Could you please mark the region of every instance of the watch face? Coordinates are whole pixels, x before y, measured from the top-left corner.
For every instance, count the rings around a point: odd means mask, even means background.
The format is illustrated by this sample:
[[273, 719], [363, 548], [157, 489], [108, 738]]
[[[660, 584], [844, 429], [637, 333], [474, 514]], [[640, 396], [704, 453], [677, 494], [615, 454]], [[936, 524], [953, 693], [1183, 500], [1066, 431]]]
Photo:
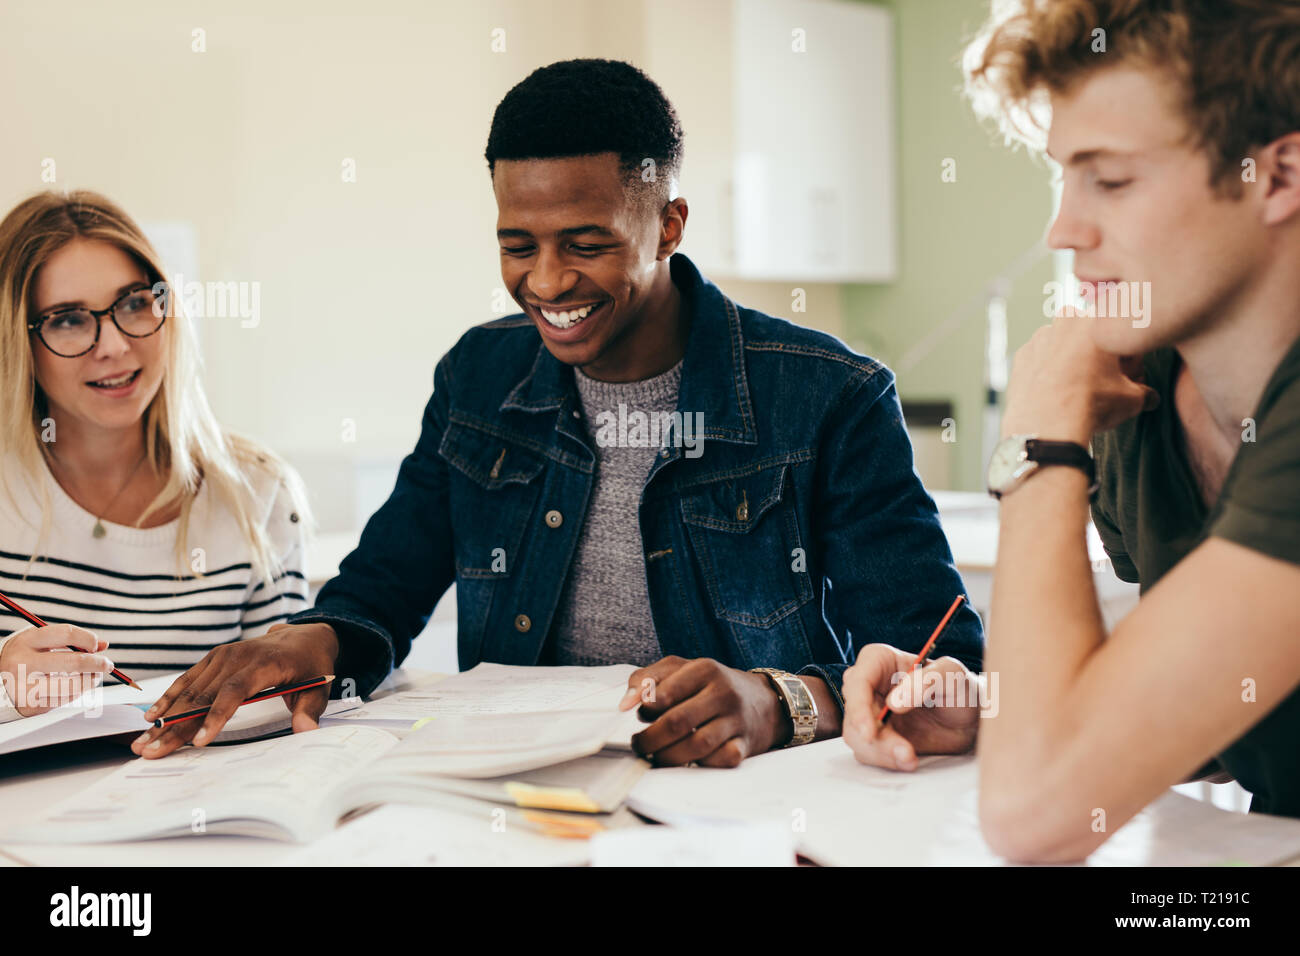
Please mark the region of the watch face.
[[988, 465], [987, 480], [989, 491], [1005, 492], [1031, 467], [1027, 459], [1024, 444], [1028, 436], [1015, 435], [1002, 440], [995, 448]]
[[787, 688], [791, 693], [796, 705], [799, 710], [806, 710], [814, 707], [814, 702], [804, 683], [800, 680], [796, 679], [791, 679], [784, 682]]

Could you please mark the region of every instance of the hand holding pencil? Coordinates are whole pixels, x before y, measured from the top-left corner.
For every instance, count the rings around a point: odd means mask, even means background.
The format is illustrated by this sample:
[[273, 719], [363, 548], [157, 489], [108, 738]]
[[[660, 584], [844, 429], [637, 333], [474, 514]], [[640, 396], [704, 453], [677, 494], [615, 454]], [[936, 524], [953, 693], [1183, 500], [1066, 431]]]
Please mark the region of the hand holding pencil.
[[[298, 693], [316, 688], [328, 688], [335, 675], [320, 676], [265, 689], [246, 698], [240, 705], [245, 705]], [[203, 707], [192, 710], [169, 714], [153, 719], [153, 725], [158, 728], [165, 728], [184, 721], [205, 718], [211, 713], [212, 707]]]
[[139, 686], [102, 654], [109, 644], [83, 628], [63, 623], [49, 624], [5, 595], [0, 593], [0, 605], [29, 623], [32, 627], [12, 634], [0, 650], [0, 677], [10, 700], [22, 717], [31, 716], [71, 702], [86, 691], [98, 685], [105, 673], [138, 690]]
[[9, 698], [22, 716], [32, 716], [66, 704], [101, 683], [105, 675], [113, 672], [113, 663], [104, 653], [109, 645], [88, 630], [68, 624], [51, 624], [31, 627], [17, 632], [6, 642], [0, 654], [0, 669]]
[[950, 620], [965, 600], [959, 595], [919, 655], [884, 644], [867, 645], [859, 653], [855, 664], [844, 674], [843, 689], [845, 708], [842, 736], [860, 763], [898, 770], [915, 770], [919, 754], [951, 754], [968, 752], [974, 745], [979, 717], [979, 697], [975, 675], [954, 657], [927, 658]]
[[179, 676], [146, 713], [144, 718], [154, 724], [130, 745], [134, 753], [147, 758], [160, 758], [189, 742], [201, 747], [212, 741], [231, 717], [247, 700], [271, 693], [281, 695], [291, 716], [294, 733], [314, 729], [329, 699], [331, 676], [337, 671], [338, 641], [333, 629], [323, 624], [290, 625], [282, 623], [273, 625], [264, 636], [220, 645]]

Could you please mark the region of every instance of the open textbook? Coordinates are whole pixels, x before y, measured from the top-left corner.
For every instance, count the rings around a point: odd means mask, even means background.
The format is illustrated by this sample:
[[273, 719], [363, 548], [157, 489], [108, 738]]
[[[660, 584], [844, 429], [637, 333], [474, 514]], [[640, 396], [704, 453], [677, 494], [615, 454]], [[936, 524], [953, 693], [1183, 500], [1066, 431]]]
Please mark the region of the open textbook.
[[[464, 673], [367, 702], [355, 697], [329, 701], [319, 723], [325, 727], [338, 720], [387, 729], [400, 736], [421, 720], [438, 715], [498, 714], [537, 711], [615, 708], [635, 667], [628, 665], [536, 668], [484, 663]], [[140, 691], [123, 684], [94, 688], [70, 703], [49, 712], [0, 724], [0, 755], [65, 742], [128, 733], [142, 734], [149, 725], [142, 716], [179, 675], [169, 674], [140, 680]], [[289, 732], [291, 717], [282, 697], [241, 706], [212, 743], [219, 744], [237, 743]], [[628, 711], [614, 733], [615, 742], [624, 746], [631, 735], [642, 728], [633, 711]]]
[[480, 665], [474, 669], [413, 692], [404, 692], [334, 716], [315, 731], [243, 744], [235, 748], [184, 748], [158, 760], [136, 759], [21, 826], [3, 832], [5, 842], [94, 843], [216, 832], [306, 841], [330, 830], [348, 812], [379, 803], [434, 804], [471, 800], [596, 815], [615, 811], [648, 765], [626, 750], [631, 712], [620, 712], [616, 705], [633, 668], [534, 668]]
[[[80, 793], [74, 794], [21, 825], [0, 834], [4, 842], [81, 843], [125, 841], [201, 833], [229, 833], [306, 842], [328, 832], [351, 811], [381, 803], [444, 804], [448, 795], [493, 800], [507, 806], [553, 806], [545, 797], [559, 794], [566, 810], [614, 811], [647, 764], [631, 754], [599, 754], [615, 720], [607, 712], [545, 712], [517, 716], [517, 724], [530, 726], [538, 744], [534, 760], [544, 763], [564, 755], [560, 764], [492, 778], [456, 779], [445, 772], [465, 769], [475, 744], [487, 761], [498, 755], [492, 748], [502, 742], [516, 743], [516, 734], [501, 735], [497, 726], [450, 749], [437, 719], [401, 739], [385, 730], [362, 726], [337, 726], [220, 749], [185, 748], [158, 760], [134, 759]], [[510, 750], [512, 766], [524, 762], [517, 751]]]

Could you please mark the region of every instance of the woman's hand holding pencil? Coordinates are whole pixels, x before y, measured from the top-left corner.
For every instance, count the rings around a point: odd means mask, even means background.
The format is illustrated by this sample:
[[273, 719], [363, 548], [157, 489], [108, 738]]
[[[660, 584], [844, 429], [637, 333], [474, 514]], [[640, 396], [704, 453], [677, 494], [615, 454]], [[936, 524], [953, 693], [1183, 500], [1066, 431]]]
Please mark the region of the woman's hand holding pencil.
[[101, 653], [110, 645], [82, 627], [63, 623], [49, 624], [5, 595], [0, 593], [0, 605], [28, 622], [31, 626], [9, 636], [0, 646], [0, 679], [9, 698], [20, 715], [26, 717], [69, 703], [86, 691], [100, 684], [105, 673], [139, 690], [139, 686]]
[[90, 631], [68, 624], [49, 624], [38, 626], [34, 625], [12, 634], [0, 652], [0, 676], [11, 701], [22, 716], [31, 716], [71, 702], [83, 693], [101, 684], [105, 676], [113, 671], [112, 661], [103, 653], [110, 646]]

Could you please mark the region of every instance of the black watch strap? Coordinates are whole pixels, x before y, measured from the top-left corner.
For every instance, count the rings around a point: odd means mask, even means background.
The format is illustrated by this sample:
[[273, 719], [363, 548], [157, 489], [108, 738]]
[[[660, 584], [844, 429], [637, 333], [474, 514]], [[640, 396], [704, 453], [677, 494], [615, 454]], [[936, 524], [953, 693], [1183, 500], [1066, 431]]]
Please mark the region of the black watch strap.
[[1085, 447], [1075, 442], [1067, 441], [1056, 441], [1033, 438], [1025, 440], [1025, 451], [1027, 460], [1043, 465], [1063, 465], [1078, 468], [1087, 476], [1090, 497], [1099, 487], [1096, 477], [1095, 463], [1093, 457]]

